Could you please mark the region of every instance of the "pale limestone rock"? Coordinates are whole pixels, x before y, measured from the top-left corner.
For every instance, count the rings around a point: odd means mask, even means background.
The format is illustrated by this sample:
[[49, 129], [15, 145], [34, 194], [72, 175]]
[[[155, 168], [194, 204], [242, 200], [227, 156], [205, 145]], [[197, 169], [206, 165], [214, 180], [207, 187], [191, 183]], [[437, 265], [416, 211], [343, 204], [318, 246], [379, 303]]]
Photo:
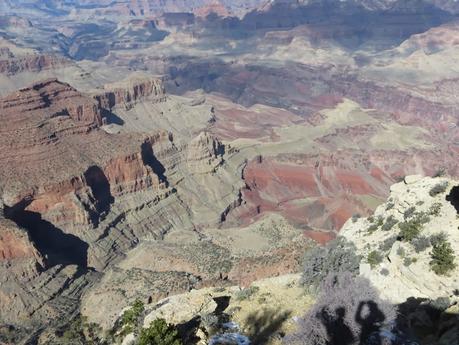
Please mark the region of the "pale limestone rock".
[[410, 176], [406, 176], [404, 179], [405, 184], [409, 185], [417, 182], [423, 179], [423, 176], [421, 175], [408, 175]]
[[[402, 303], [409, 297], [419, 297], [433, 299], [446, 296], [455, 298], [454, 291], [459, 288], [459, 218], [454, 207], [446, 198], [453, 186], [458, 186], [459, 182], [452, 181], [446, 178], [436, 178], [413, 176], [409, 176], [402, 182], [392, 186], [390, 196], [387, 202], [379, 206], [374, 213], [374, 219], [382, 217], [385, 223], [390, 215], [400, 223], [404, 221], [404, 214], [407, 209], [415, 206], [415, 212], [424, 212], [430, 216], [430, 221], [423, 226], [422, 235], [427, 237], [445, 231], [456, 255], [457, 268], [447, 276], [438, 276], [430, 269], [431, 253], [432, 247], [416, 254], [412, 243], [396, 241], [384, 254], [379, 247], [383, 241], [398, 234], [399, 230], [398, 224], [388, 231], [384, 231], [380, 228], [372, 233], [367, 232], [371, 223], [368, 218], [359, 219], [355, 223], [351, 221], [346, 222], [341, 231], [341, 235], [354, 242], [360, 255], [365, 259], [371, 251], [378, 250], [385, 255], [383, 262], [372, 269], [364, 260], [360, 267], [360, 273], [369, 279], [380, 292], [383, 297], [395, 303]], [[448, 181], [448, 187], [445, 193], [441, 193], [433, 197], [429, 193], [434, 186]], [[440, 205], [439, 215], [432, 214], [432, 208], [434, 204]], [[405, 265], [405, 258], [415, 258], [417, 262]], [[381, 273], [382, 268], [387, 270], [386, 274]]]
[[207, 341], [208, 339], [206, 335], [203, 330], [199, 329], [198, 330], [196, 333], [196, 336], [199, 340], [197, 344], [198, 345], [207, 345]]
[[217, 305], [210, 293], [202, 293], [202, 291], [194, 290], [186, 294], [183, 294], [170, 297], [158, 303], [154, 309], [144, 318], [144, 327], [148, 327], [153, 320], [161, 318], [172, 324], [179, 324], [190, 320], [197, 315], [201, 315], [214, 312], [217, 307]]
[[136, 338], [134, 334], [135, 333], [129, 333], [123, 340], [122, 345], [131, 345], [135, 344]]

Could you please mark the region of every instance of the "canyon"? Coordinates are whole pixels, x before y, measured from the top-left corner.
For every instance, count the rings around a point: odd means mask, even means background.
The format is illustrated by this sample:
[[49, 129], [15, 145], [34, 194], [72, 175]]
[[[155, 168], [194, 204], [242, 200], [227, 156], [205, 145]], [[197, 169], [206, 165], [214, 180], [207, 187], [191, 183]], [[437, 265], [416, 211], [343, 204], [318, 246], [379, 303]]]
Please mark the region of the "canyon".
[[348, 219], [372, 214], [388, 197], [391, 185], [410, 174], [459, 176], [459, 101], [456, 90], [459, 82], [459, 23], [457, 2], [444, 0], [260, 1], [108, 1], [82, 0], [41, 2], [21, 0], [0, 3], [0, 294], [0, 344], [60, 344], [59, 334], [79, 313], [108, 331], [124, 309], [136, 300], [155, 301], [191, 290], [248, 285], [259, 279], [299, 272], [304, 251], [335, 239]]

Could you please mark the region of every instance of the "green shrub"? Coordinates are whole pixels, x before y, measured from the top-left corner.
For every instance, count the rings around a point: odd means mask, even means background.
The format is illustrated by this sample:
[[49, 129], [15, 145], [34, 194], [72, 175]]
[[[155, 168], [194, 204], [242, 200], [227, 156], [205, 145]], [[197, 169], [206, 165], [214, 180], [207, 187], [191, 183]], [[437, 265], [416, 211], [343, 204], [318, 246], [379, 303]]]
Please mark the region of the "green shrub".
[[420, 236], [420, 237], [413, 239], [411, 242], [417, 254], [425, 250], [431, 246], [431, 242], [429, 238], [424, 236]]
[[389, 201], [386, 205], [386, 206], [385, 210], [388, 211], [392, 209], [394, 209], [392, 208], [396, 205], [395, 204], [393, 201]]
[[175, 326], [167, 324], [167, 322], [163, 319], [157, 319], [150, 323], [149, 328], [143, 328], [139, 336], [139, 345], [183, 345], [182, 341]]
[[447, 241], [447, 237], [446, 233], [442, 232], [439, 233], [431, 235], [430, 240], [432, 246], [437, 246], [437, 245]]
[[421, 224], [414, 220], [410, 220], [399, 224], [400, 232], [400, 237], [405, 241], [409, 242], [413, 240], [414, 238], [418, 237], [422, 230], [422, 228]]
[[442, 205], [441, 203], [433, 203], [429, 210], [430, 215], [437, 216], [439, 216], [441, 211]]
[[371, 234], [377, 230], [382, 226], [384, 222], [384, 218], [382, 216], [378, 216], [375, 220], [374, 216], [369, 218], [370, 223], [372, 223], [367, 230], [369, 234]]
[[434, 300], [429, 303], [431, 307], [439, 311], [443, 312], [449, 308], [452, 304], [450, 298], [448, 297], [438, 297], [438, 298]]
[[359, 218], [361, 218], [361, 215], [359, 214], [353, 214], [352, 217], [352, 222], [355, 223], [356, 223]]
[[87, 318], [78, 314], [65, 328], [62, 334], [59, 330], [56, 334], [59, 340], [59, 345], [94, 345], [98, 344], [102, 345], [107, 343], [101, 336], [103, 332], [101, 327], [95, 323], [87, 322]]
[[137, 326], [139, 322], [139, 320], [141, 316], [144, 311], [144, 306], [143, 302], [138, 299], [137, 298], [131, 308], [127, 310], [122, 314], [121, 321], [123, 328], [123, 334], [126, 334], [132, 332]]
[[384, 231], [388, 231], [392, 229], [398, 222], [398, 220], [392, 215], [387, 218], [385, 223], [382, 226], [382, 230]]
[[386, 252], [390, 250], [395, 242], [397, 241], [397, 236], [391, 236], [383, 241], [379, 246], [379, 250]]
[[367, 261], [370, 265], [373, 268], [379, 264], [383, 261], [383, 257], [379, 251], [375, 250], [374, 250], [368, 254]]
[[415, 214], [416, 209], [417, 208], [413, 206], [411, 207], [410, 207], [404, 211], [404, 219], [407, 219], [411, 217]]
[[335, 273], [347, 271], [357, 276], [361, 258], [356, 254], [357, 252], [355, 245], [351, 242], [347, 241], [344, 237], [338, 237], [338, 238], [330, 242], [325, 246], [317, 246], [307, 251], [304, 256], [303, 261], [303, 271], [301, 280], [301, 284], [305, 286], [310, 290], [314, 292], [324, 280], [329, 273]]
[[444, 193], [448, 187], [449, 183], [446, 181], [439, 183], [430, 189], [429, 194], [431, 197], [435, 197], [436, 195]]
[[445, 240], [435, 244], [434, 246], [431, 255], [432, 260], [430, 262], [431, 269], [438, 275], [446, 275], [456, 267], [455, 260], [455, 255], [450, 243]]
[[416, 213], [414, 220], [420, 224], [421, 225], [427, 224], [431, 219], [429, 215], [427, 213], [423, 212], [420, 212]]
[[388, 276], [390, 272], [389, 271], [387, 268], [383, 268], [382, 270], [381, 268], [380, 274], [382, 274], [384, 276]]

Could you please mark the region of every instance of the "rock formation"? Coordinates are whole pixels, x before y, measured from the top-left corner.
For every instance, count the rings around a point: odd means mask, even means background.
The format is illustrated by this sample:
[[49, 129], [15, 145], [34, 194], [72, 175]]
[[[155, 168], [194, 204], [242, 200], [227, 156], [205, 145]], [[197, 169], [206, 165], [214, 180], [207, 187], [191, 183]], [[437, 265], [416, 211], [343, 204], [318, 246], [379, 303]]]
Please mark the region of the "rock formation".
[[[457, 298], [457, 279], [459, 272], [458, 260], [447, 274], [440, 275], [434, 272], [432, 266], [432, 252], [436, 244], [436, 238], [442, 238], [450, 244], [453, 253], [457, 258], [459, 251], [457, 181], [446, 178], [433, 178], [417, 176], [407, 176], [404, 181], [392, 186], [390, 195], [387, 202], [378, 207], [372, 217], [349, 220], [343, 227], [340, 234], [355, 244], [359, 253], [364, 258], [360, 267], [360, 274], [368, 278], [379, 291], [383, 297], [395, 303], [402, 303], [409, 297], [434, 299], [441, 297]], [[377, 256], [373, 253], [379, 253], [381, 260], [371, 261], [368, 256]], [[407, 234], [410, 229], [415, 233]]]
[[159, 78], [151, 78], [134, 75], [123, 81], [104, 85], [104, 93], [94, 96], [98, 102], [100, 108], [111, 110], [116, 106], [124, 106], [127, 110], [131, 108], [135, 102], [148, 98], [153, 101], [157, 102], [165, 99], [165, 87], [163, 81]]

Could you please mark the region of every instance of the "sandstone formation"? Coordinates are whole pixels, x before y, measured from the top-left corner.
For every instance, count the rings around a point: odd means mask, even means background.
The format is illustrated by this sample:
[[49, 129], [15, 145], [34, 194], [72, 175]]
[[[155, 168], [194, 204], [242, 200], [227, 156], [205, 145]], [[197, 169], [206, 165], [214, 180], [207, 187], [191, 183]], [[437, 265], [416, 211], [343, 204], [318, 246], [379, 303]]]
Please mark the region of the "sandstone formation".
[[148, 98], [154, 102], [158, 102], [165, 99], [165, 92], [164, 83], [158, 78], [149, 78], [140, 75], [138, 76], [133, 75], [126, 80], [114, 83], [104, 85], [104, 93], [94, 96], [98, 102], [100, 108], [111, 110], [116, 106], [124, 106], [127, 110], [131, 108], [135, 102]]
[[8, 50], [4, 50], [3, 53], [7, 56], [0, 56], [0, 74], [11, 75], [27, 71], [30, 72], [38, 72], [46, 69], [50, 69], [59, 67], [69, 63], [66, 59], [54, 56], [48, 55], [37, 55], [33, 54], [24, 56], [17, 57]]

